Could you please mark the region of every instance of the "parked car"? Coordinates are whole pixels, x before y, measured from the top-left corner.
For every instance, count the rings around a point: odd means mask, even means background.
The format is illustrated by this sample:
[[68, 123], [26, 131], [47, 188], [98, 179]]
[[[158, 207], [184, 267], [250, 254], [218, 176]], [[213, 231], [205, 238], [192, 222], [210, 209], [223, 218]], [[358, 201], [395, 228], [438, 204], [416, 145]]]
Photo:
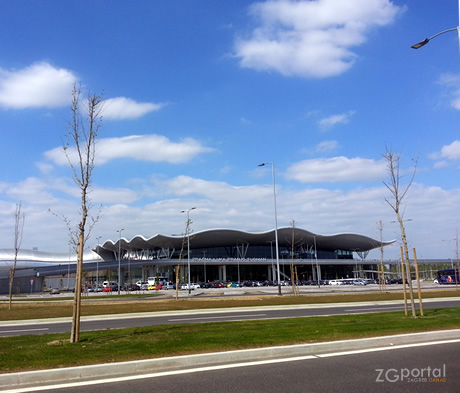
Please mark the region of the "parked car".
[[162, 285], [149, 285], [147, 289], [150, 290], [158, 290], [162, 289]]
[[138, 285], [134, 284], [130, 284], [132, 285], [128, 285], [127, 288], [128, 291], [138, 291], [140, 289]]
[[359, 279], [355, 280], [353, 280], [353, 285], [358, 285], [363, 286], [367, 285], [367, 282], [363, 280]]
[[334, 285], [332, 286], [340, 285], [344, 285], [344, 282], [341, 280], [329, 280], [329, 285]]
[[[190, 283], [190, 290], [194, 290], [200, 288], [199, 284], [194, 283]], [[188, 283], [184, 283], [186, 284], [182, 284], [180, 288], [182, 290], [188, 290], [189, 288], [189, 287]]]
[[60, 290], [57, 288], [52, 288], [50, 291], [50, 295], [56, 294], [60, 294]]
[[176, 289], [176, 284], [171, 282], [167, 282], [163, 287], [163, 289], [169, 290], [170, 289]]

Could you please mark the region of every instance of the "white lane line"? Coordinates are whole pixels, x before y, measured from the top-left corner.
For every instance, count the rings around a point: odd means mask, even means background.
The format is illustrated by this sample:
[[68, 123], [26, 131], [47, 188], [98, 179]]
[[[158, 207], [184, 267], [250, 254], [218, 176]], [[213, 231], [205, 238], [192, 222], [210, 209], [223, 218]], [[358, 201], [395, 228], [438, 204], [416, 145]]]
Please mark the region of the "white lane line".
[[170, 319], [167, 321], [171, 322], [177, 322], [184, 321], [199, 320], [218, 319], [237, 318], [254, 317], [265, 316], [268, 314], [245, 314], [243, 315], [231, 315], [225, 316], [205, 317], [186, 318], [182, 318]]
[[460, 343], [460, 339], [453, 339], [449, 340], [442, 340], [430, 342], [418, 343], [406, 344], [386, 346], [388, 347], [375, 348], [358, 350], [338, 352], [327, 354], [319, 354], [315, 357], [322, 358], [358, 354], [370, 352], [376, 352], [396, 349], [400, 349], [417, 347], [434, 345], [454, 343]]
[[48, 328], [38, 328], [34, 329], [26, 329], [10, 330], [8, 331], [0, 330], [0, 334], [9, 333], [24, 332], [41, 331], [47, 331], [50, 329]]
[[420, 343], [397, 345], [392, 345], [385, 347], [339, 352], [324, 354], [299, 356], [287, 358], [273, 359], [257, 361], [235, 363], [213, 366], [207, 366], [188, 369], [161, 372], [157, 372], [123, 377], [118, 377], [79, 382], [67, 383], [52, 385], [13, 389], [0, 391], [3, 393], [19, 393], [34, 392], [55, 389], [63, 389], [73, 387], [88, 386], [108, 383], [112, 383], [152, 378], [175, 375], [186, 374], [209, 371], [262, 365], [290, 362], [304, 360], [311, 360], [330, 357], [365, 353], [372, 352], [434, 345], [456, 343], [460, 343], [460, 339], [453, 339], [451, 340], [437, 341]]
[[343, 310], [346, 312], [350, 312], [367, 311], [376, 311], [388, 309], [400, 309], [404, 306], [400, 305], [402, 306], [394, 305], [396, 306], [391, 306], [375, 308], [361, 308], [347, 309]]
[[297, 357], [282, 359], [257, 361], [251, 362], [226, 364], [224, 365], [198, 367], [196, 368], [170, 371], [151, 373], [147, 374], [122, 377], [109, 378], [89, 381], [68, 383], [53, 385], [13, 389], [0, 392], [4, 393], [20, 393], [33, 392], [54, 389], [64, 389], [72, 387], [88, 386], [108, 383], [112, 383], [159, 377], [175, 375], [186, 374], [208, 371], [227, 369], [231, 368], [244, 367], [277, 363], [314, 359], [318, 357], [311, 355], [306, 355]]

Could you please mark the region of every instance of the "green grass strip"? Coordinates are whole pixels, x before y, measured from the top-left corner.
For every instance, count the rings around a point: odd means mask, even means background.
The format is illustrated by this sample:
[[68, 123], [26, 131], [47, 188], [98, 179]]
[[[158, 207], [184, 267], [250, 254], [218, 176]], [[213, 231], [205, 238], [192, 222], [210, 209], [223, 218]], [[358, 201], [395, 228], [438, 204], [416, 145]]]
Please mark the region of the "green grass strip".
[[[84, 298], [82, 304], [82, 316], [128, 313], [137, 313], [161, 311], [219, 308], [279, 305], [312, 304], [396, 300], [402, 301], [403, 297], [402, 292], [393, 292], [389, 293], [348, 293], [292, 296], [254, 296], [209, 298], [197, 297], [177, 300], [165, 299], [144, 296], [144, 300], [128, 300], [115, 295], [91, 298]], [[55, 300], [51, 301], [38, 300], [27, 302], [14, 302], [11, 310], [9, 310], [7, 302], [0, 303], [0, 321], [66, 317], [72, 317], [72, 301]], [[453, 288], [441, 288], [441, 290], [430, 290], [423, 293], [423, 298], [451, 297], [460, 296], [460, 291]]]
[[47, 369], [172, 356], [270, 346], [309, 343], [415, 332], [460, 328], [460, 308], [426, 309], [424, 318], [415, 318], [405, 317], [403, 312], [324, 317], [310, 317], [290, 319], [171, 325], [109, 330], [92, 332], [81, 332], [81, 342], [74, 344], [68, 342], [69, 334], [33, 335], [5, 338], [0, 338], [0, 369], [2, 373]]

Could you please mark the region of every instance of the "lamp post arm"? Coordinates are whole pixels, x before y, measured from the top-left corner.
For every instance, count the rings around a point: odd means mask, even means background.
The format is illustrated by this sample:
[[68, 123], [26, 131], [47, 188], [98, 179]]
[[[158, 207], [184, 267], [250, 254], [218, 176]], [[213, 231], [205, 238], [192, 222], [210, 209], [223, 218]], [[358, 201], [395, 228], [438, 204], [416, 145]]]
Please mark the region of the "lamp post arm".
[[418, 49], [425, 45], [430, 41], [435, 38], [443, 34], [453, 31], [459, 31], [459, 35], [460, 33], [460, 26], [457, 27], [448, 29], [440, 32], [415, 44], [411, 46], [411, 48], [416, 49]]

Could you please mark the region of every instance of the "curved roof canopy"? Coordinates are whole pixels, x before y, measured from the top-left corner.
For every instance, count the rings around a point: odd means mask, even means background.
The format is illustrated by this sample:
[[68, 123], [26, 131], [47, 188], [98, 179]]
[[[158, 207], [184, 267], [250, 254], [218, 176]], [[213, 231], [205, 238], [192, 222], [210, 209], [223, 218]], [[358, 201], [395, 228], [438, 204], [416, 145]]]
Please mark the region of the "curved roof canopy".
[[[316, 248], [324, 250], [339, 250], [361, 252], [370, 250], [393, 243], [395, 241], [382, 242], [363, 235], [345, 233], [330, 235], [320, 235], [298, 228], [294, 228], [295, 243], [299, 245], [310, 246], [314, 246], [316, 241]], [[211, 229], [190, 234], [190, 247], [194, 249], [199, 248], [205, 248], [246, 244], [253, 246], [266, 246], [268, 242], [273, 242], [275, 237], [275, 230], [263, 232], [248, 232], [240, 230], [228, 229]], [[96, 246], [93, 250], [100, 254], [109, 251], [118, 252], [119, 247], [125, 250], [145, 250], [149, 249], [154, 250], [165, 248], [170, 248], [180, 249], [184, 236], [171, 235], [171, 236], [158, 234], [148, 239], [140, 235], [134, 237], [130, 240], [123, 238], [114, 242], [108, 239], [102, 246]], [[290, 246], [292, 239], [293, 227], [283, 227], [278, 229], [278, 242], [280, 246]]]

